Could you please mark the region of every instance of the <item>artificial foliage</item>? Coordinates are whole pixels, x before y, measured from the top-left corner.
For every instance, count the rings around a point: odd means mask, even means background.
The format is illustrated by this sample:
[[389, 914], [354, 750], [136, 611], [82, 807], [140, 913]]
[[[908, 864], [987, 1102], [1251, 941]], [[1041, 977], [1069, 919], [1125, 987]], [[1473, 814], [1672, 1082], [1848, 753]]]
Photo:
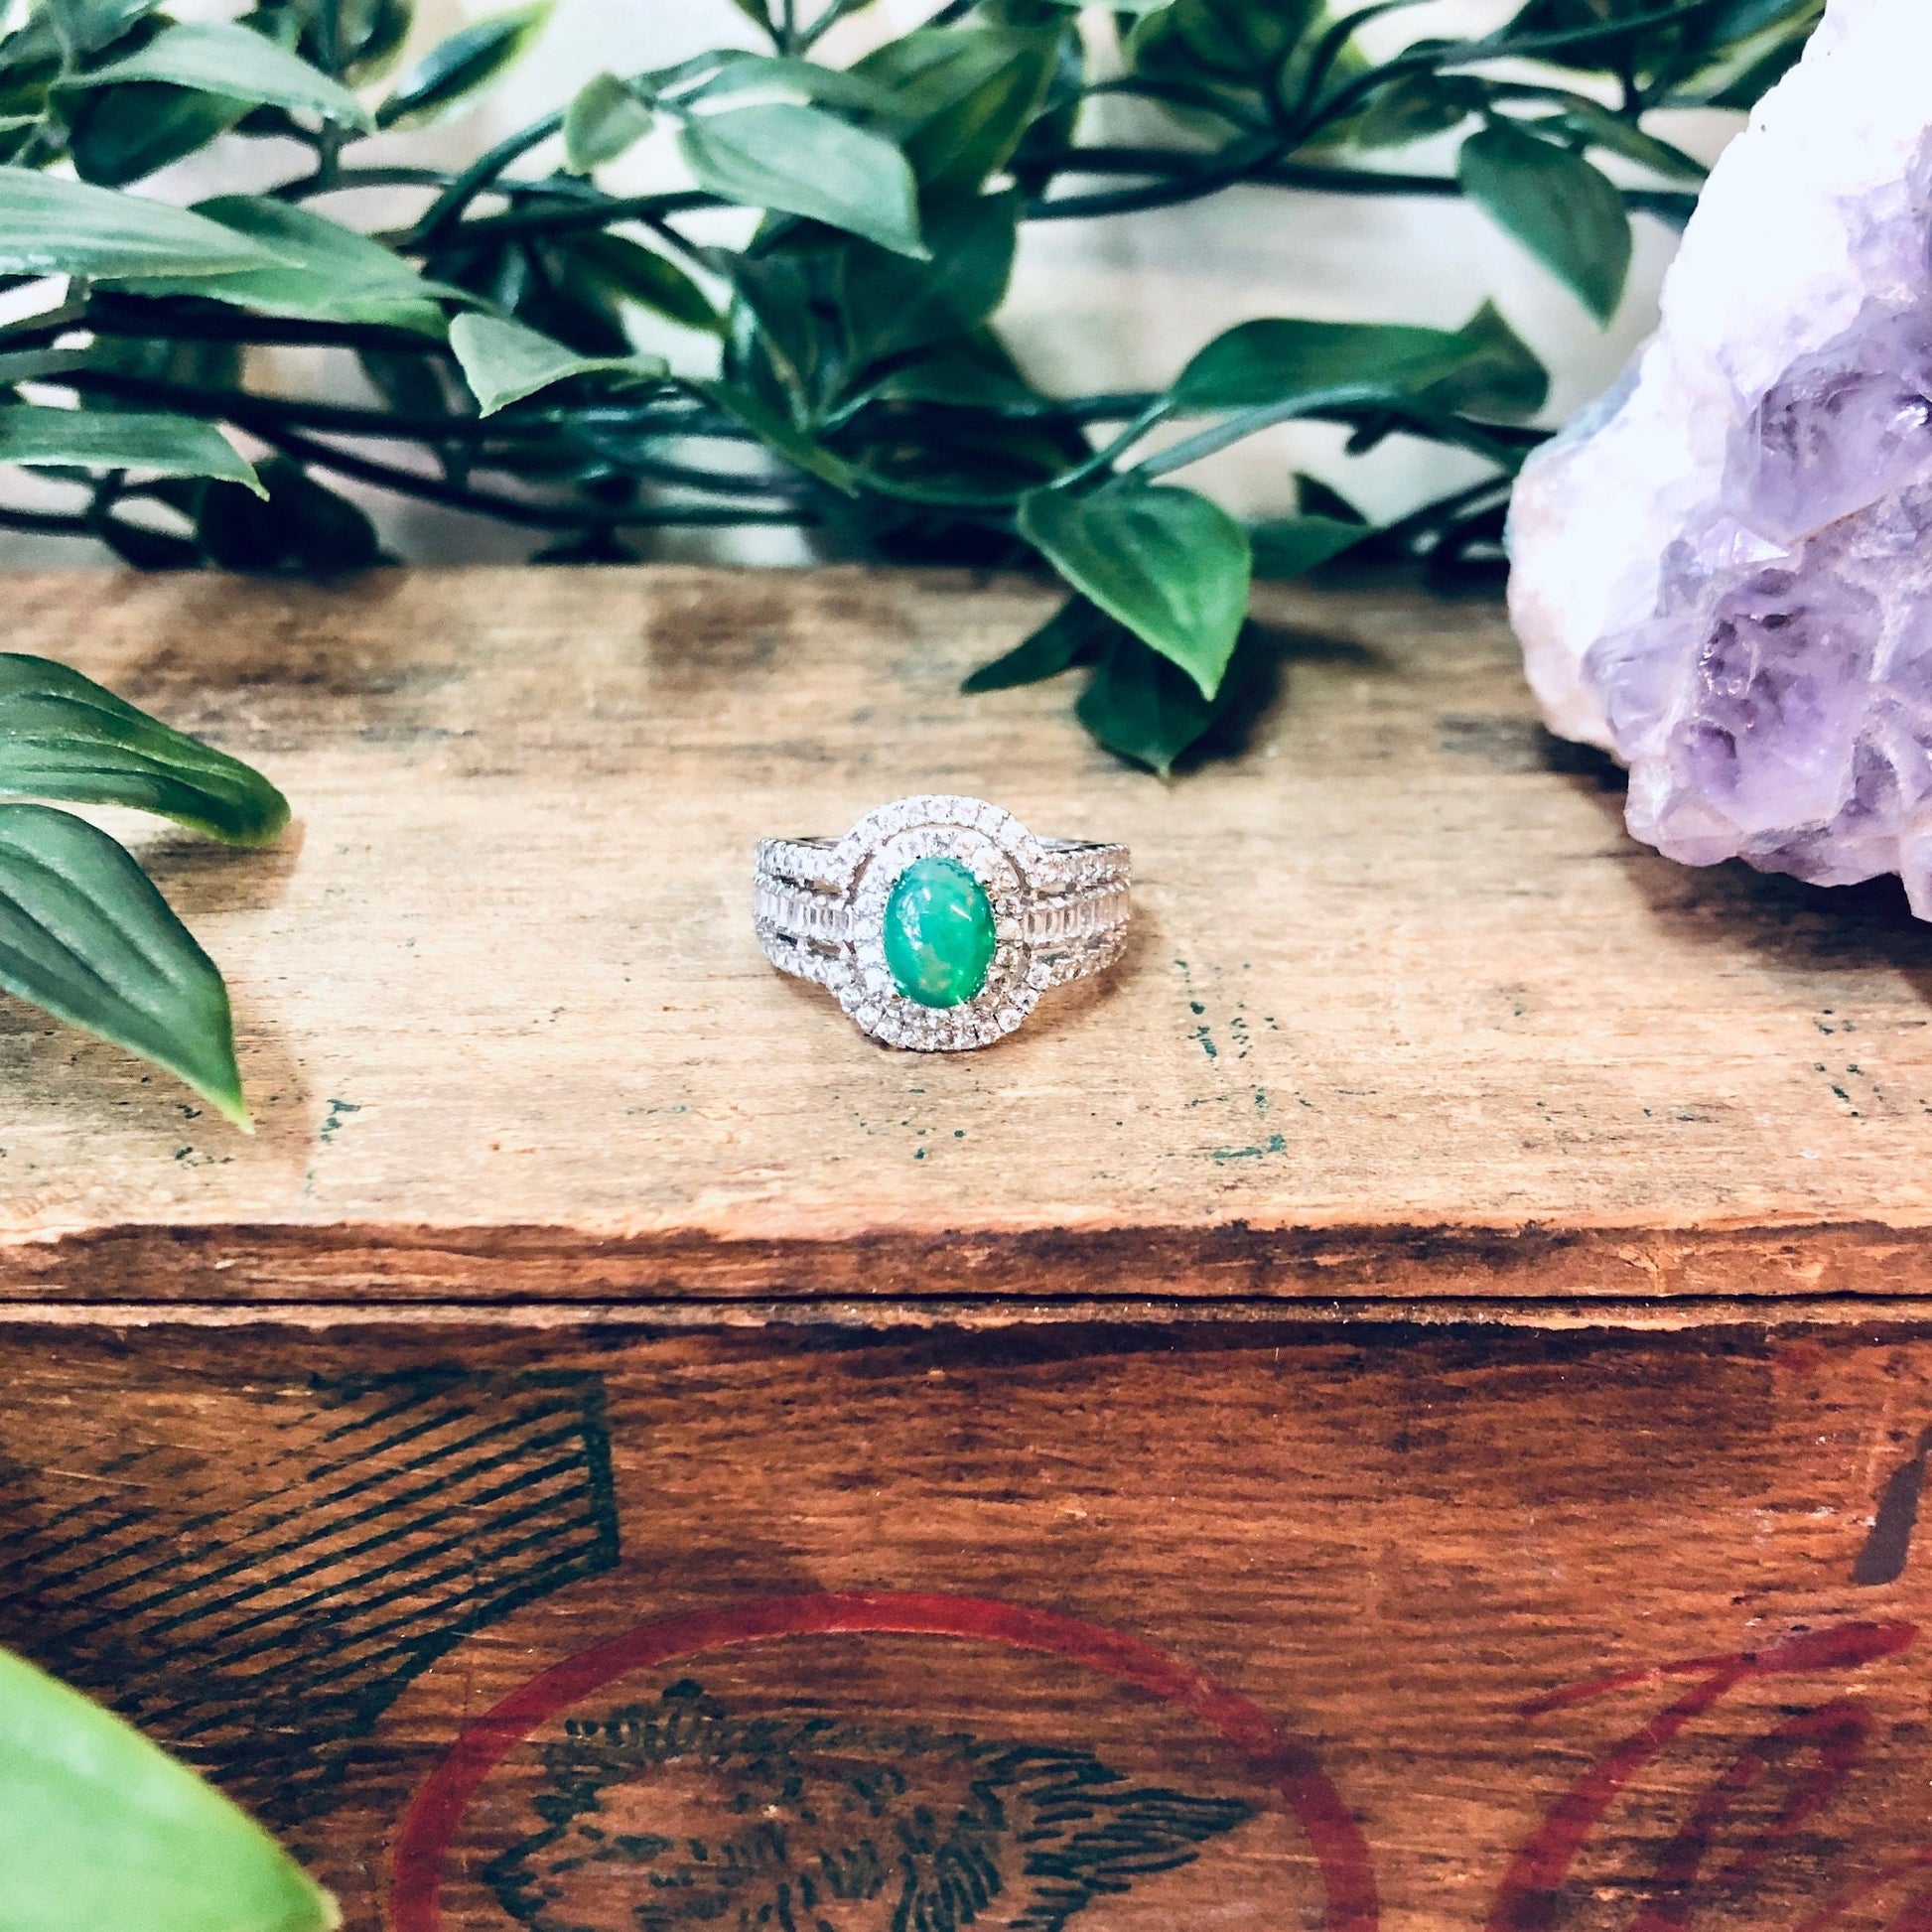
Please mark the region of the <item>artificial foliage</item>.
[[[0, 457], [78, 483], [76, 507], [0, 509], [0, 524], [97, 537], [134, 565], [326, 572], [376, 562], [378, 539], [342, 479], [527, 527], [542, 560], [621, 560], [675, 526], [798, 525], [826, 555], [1050, 567], [1070, 593], [1055, 619], [970, 682], [981, 690], [1084, 669], [1077, 715], [1102, 744], [1159, 771], [1211, 742], [1233, 706], [1266, 682], [1268, 639], [1245, 620], [1253, 574], [1295, 575], [1340, 558], [1421, 558], [1443, 573], [1494, 555], [1511, 479], [1542, 431], [1547, 372], [1491, 307], [1452, 330], [1281, 318], [1246, 323], [1204, 344], [1158, 393], [1053, 395], [1033, 382], [1002, 343], [998, 325], [1023, 221], [1126, 220], [1251, 183], [1297, 194], [1470, 198], [1603, 321], [1623, 295], [1634, 215], [1681, 224], [1703, 170], [1666, 137], [1673, 108], [1745, 108], [1796, 59], [1823, 0], [1534, 0], [1481, 40], [1419, 39], [1372, 58], [1359, 30], [1421, 0], [1379, 0], [1348, 13], [1313, 0], [1136, 0], [1109, 10], [1042, 0], [955, 0], [843, 69], [818, 60], [826, 34], [867, 0], [735, 0], [769, 51], [727, 47], [655, 72], [596, 75], [573, 99], [456, 171], [365, 155], [364, 140], [465, 111], [546, 25], [542, 4], [480, 20], [404, 65], [412, 0], [263, 0], [235, 22], [178, 22], [155, 0], [35, 0], [0, 47], [0, 272], [47, 299], [0, 330]], [[1332, 487], [1301, 480], [1297, 513], [1248, 528], [1176, 477], [1235, 441], [1295, 418], [1344, 425], [1355, 455], [1400, 436], [1454, 447], [1484, 464], [1480, 480], [1380, 528]], [[255, 189], [181, 209], [142, 193], [145, 178], [214, 140], [256, 143]], [[341, 351], [340, 400], [277, 393], [249, 358], [250, 345], [292, 343]], [[619, 193], [602, 178], [656, 129], [664, 185]], [[1160, 138], [1110, 144], [1093, 105], [1129, 96]], [[369, 233], [370, 190], [404, 191], [411, 214]], [[635, 346], [640, 314], [674, 326], [671, 363]], [[720, 242], [719, 207], [749, 209], [737, 247]], [[1412, 167], [1403, 151], [1427, 140], [1451, 166]]]
[[182, 1762], [166, 1754], [120, 1719], [7, 1650], [0, 1650], [0, 1932], [337, 1932], [343, 1921], [339, 1907], [256, 1823]]
[[280, 837], [291, 816], [283, 794], [251, 767], [144, 713], [71, 669], [39, 657], [0, 652], [0, 990], [140, 1055], [180, 1078], [244, 1131], [250, 1125], [235, 1054], [229, 998], [221, 975], [127, 849], [97, 824], [42, 801], [138, 808], [233, 846], [263, 847]]

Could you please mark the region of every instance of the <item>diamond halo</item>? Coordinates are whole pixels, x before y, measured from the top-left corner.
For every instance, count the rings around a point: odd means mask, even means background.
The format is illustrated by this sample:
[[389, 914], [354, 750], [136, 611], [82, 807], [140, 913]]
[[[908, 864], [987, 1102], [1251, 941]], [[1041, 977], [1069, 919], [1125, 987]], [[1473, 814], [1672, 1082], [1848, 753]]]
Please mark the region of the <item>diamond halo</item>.
[[[918, 1051], [961, 1051], [993, 1043], [1021, 1026], [1046, 988], [1101, 970], [1120, 952], [1127, 915], [1128, 860], [1125, 848], [1036, 838], [1012, 814], [985, 801], [952, 794], [920, 794], [869, 811], [839, 840], [766, 840], [759, 847], [755, 911], [759, 943], [774, 965], [828, 987], [860, 1030], [887, 1045]], [[973, 996], [943, 1009], [925, 1006], [901, 993], [886, 960], [887, 902], [905, 868], [926, 857], [947, 857], [966, 868], [984, 891], [994, 918], [995, 948], [983, 980]]]

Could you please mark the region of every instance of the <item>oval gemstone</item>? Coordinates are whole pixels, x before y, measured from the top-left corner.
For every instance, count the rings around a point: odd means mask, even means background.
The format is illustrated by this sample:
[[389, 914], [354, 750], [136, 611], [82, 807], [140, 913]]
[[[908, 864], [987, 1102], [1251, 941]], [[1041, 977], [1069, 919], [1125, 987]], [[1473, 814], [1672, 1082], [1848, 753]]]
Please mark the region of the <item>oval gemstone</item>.
[[997, 944], [993, 907], [984, 888], [969, 867], [949, 857], [929, 856], [915, 860], [900, 873], [889, 897], [884, 917], [884, 948], [888, 967], [901, 995], [928, 1008], [949, 1008], [973, 999], [984, 984]]

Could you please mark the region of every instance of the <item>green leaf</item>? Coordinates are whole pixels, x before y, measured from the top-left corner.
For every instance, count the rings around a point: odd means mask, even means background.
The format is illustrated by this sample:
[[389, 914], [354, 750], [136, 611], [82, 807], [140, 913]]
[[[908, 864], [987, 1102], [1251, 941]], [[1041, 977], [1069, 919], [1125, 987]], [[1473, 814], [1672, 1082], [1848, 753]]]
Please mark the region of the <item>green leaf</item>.
[[0, 1877], [9, 1925], [45, 1932], [327, 1932], [341, 1924], [340, 1909], [245, 1813], [119, 1719], [7, 1651], [0, 1651], [0, 1816], [6, 1819]]
[[[128, 853], [109, 836], [71, 814], [35, 804], [0, 804], [0, 989], [40, 1007], [58, 1019], [132, 1050], [183, 1079], [237, 1125], [249, 1125], [235, 1060], [227, 995], [218, 972]], [[127, 1869], [127, 1856], [104, 1844], [98, 1884]], [[154, 1925], [152, 1897], [128, 1899], [129, 1925]], [[16, 1791], [0, 1801], [11, 1828], [26, 1815], [27, 1794]], [[0, 1783], [18, 1774], [15, 1752], [0, 1747]], [[87, 1883], [82, 1873], [62, 1869], [59, 1884]], [[9, 1911], [22, 1911], [21, 1893], [9, 1890]], [[0, 1703], [0, 1736], [9, 1728], [8, 1707]], [[58, 1912], [51, 1922], [87, 1924]]]
[[724, 200], [769, 210], [803, 216], [861, 235], [897, 252], [922, 259], [928, 255], [920, 236], [914, 182], [904, 155], [893, 143], [816, 108], [780, 102], [755, 105], [688, 119], [680, 134], [680, 151], [701, 187]]
[[1368, 520], [1362, 512], [1336, 489], [1319, 479], [1306, 472], [1297, 472], [1294, 477], [1296, 505], [1299, 516], [1319, 517], [1360, 527], [1365, 526]]
[[1077, 594], [1012, 650], [973, 671], [961, 684], [961, 693], [974, 694], [1027, 685], [1056, 677], [1079, 663], [1091, 661], [1122, 631], [1122, 625]]
[[1224, 708], [1224, 701], [1205, 699], [1192, 678], [1131, 634], [1123, 633], [1113, 640], [1074, 708], [1078, 720], [1105, 749], [1167, 776], [1176, 759], [1212, 728]]
[[[380, 77], [395, 64], [405, 45], [414, 20], [415, 0], [346, 0], [338, 13], [337, 29], [345, 78], [358, 85]], [[318, 23], [312, 18], [309, 31], [313, 35]]]
[[553, 0], [536, 0], [487, 18], [447, 37], [408, 69], [374, 114], [377, 127], [386, 128], [423, 127], [482, 90], [517, 60], [548, 20]]
[[93, 365], [101, 345], [97, 341], [90, 348], [78, 348], [17, 350], [0, 353], [0, 385], [9, 386], [22, 382], [43, 380], [63, 376], [74, 370]]
[[154, 11], [159, 0], [49, 0], [29, 26], [29, 34], [34, 26], [44, 24], [51, 40], [76, 57], [87, 57], [105, 48]]
[[975, 195], [1011, 158], [1045, 99], [1068, 27], [1059, 25], [1031, 29], [989, 26], [920, 29], [895, 40], [858, 63], [853, 72], [892, 89], [894, 129], [928, 203], [942, 197]]
[[155, 12], [160, 0], [41, 0], [41, 4], [6, 9], [10, 14], [27, 13], [19, 28], [0, 39], [0, 69], [18, 76], [44, 67], [48, 83], [58, 79], [61, 71], [103, 50]]
[[631, 344], [617, 303], [604, 281], [589, 271], [574, 246], [576, 236], [567, 234], [554, 240], [540, 240], [511, 254], [520, 260], [520, 266], [503, 279], [511, 285], [504, 309], [506, 315], [582, 355], [622, 360], [631, 353]]
[[261, 847], [277, 839], [290, 821], [287, 800], [268, 780], [241, 761], [161, 723], [70, 668], [47, 659], [0, 652], [0, 791], [67, 802], [125, 806], [153, 812], [231, 844]]
[[203, 492], [196, 532], [203, 554], [218, 567], [243, 572], [295, 571], [306, 577], [338, 575], [370, 567], [381, 560], [379, 542], [369, 518], [358, 506], [315, 480], [287, 457], [275, 456], [260, 466], [268, 500], [260, 503], [229, 487], [209, 487]]
[[1038, 394], [1018, 374], [971, 354], [955, 355], [950, 343], [937, 353], [892, 371], [864, 391], [865, 399], [916, 403], [966, 410], [1020, 407], [1039, 402]]
[[779, 388], [793, 420], [812, 422], [823, 400], [819, 376], [830, 371], [834, 348], [823, 304], [815, 298], [826, 260], [818, 251], [776, 250], [764, 254], [743, 253], [732, 260], [731, 270], [736, 299], [731, 313], [726, 363], [734, 379], [776, 402]]
[[240, 483], [260, 494], [263, 488], [252, 467], [210, 423], [176, 415], [73, 409], [16, 404], [0, 407], [0, 462], [35, 467], [142, 470], [169, 475], [212, 478]]
[[850, 494], [856, 494], [858, 486], [852, 467], [739, 385], [721, 381], [696, 381], [686, 385], [752, 431], [766, 446], [799, 469]]
[[463, 291], [425, 280], [412, 265], [381, 244], [309, 208], [269, 198], [237, 195], [219, 197], [197, 206], [199, 215], [273, 252], [274, 264], [202, 285], [163, 277], [143, 282], [139, 293], [197, 294], [264, 315], [384, 326], [440, 338], [446, 329], [440, 299], [471, 301]]
[[1317, 398], [1386, 392], [1415, 393], [1453, 372], [1463, 359], [1463, 345], [1451, 332], [1412, 326], [1318, 322], [1296, 319], [1262, 319], [1238, 325], [1211, 341], [1185, 366], [1170, 392], [1177, 409], [1194, 414], [1267, 407]]
[[11, 166], [0, 166], [0, 274], [71, 274], [97, 278], [218, 277], [277, 264], [279, 257], [256, 242], [200, 214], [135, 196]]
[[1742, 40], [1771, 28], [1798, 22], [1809, 25], [1819, 10], [1820, 0], [1728, 0], [1728, 4], [1719, 4], [1707, 30], [1712, 44], [1726, 44]]
[[1718, 12], [1715, 4], [1699, 18], [1627, 33], [1601, 32], [1624, 19], [1638, 19], [1664, 10], [1664, 0], [1528, 0], [1494, 39], [1506, 43], [1525, 37], [1598, 30], [1566, 45], [1537, 51], [1536, 59], [1579, 71], [1651, 73], [1678, 61], [1688, 49], [1706, 40]]
[[91, 71], [68, 76], [61, 84], [68, 88], [91, 88], [131, 82], [164, 83], [254, 103], [314, 112], [325, 119], [367, 130], [375, 124], [351, 91], [262, 35], [234, 22], [215, 22], [170, 23], [139, 51]]
[[1127, 43], [1128, 62], [1136, 75], [1175, 85], [1198, 88], [1248, 107], [1261, 105], [1264, 82], [1278, 71], [1291, 94], [1301, 76], [1301, 57], [1318, 36], [1312, 30], [1325, 19], [1321, 0], [1175, 0], [1174, 4], [1137, 22]]
[[1305, 515], [1262, 522], [1252, 532], [1255, 575], [1277, 579], [1298, 577], [1332, 560], [1366, 539], [1373, 532], [1359, 520], [1338, 519], [1321, 515]]
[[576, 175], [589, 175], [595, 168], [619, 156], [651, 130], [655, 116], [623, 80], [608, 72], [598, 73], [579, 90], [567, 108], [563, 128], [567, 168]]
[[1619, 155], [1666, 177], [1701, 182], [1707, 174], [1705, 166], [1683, 151], [1647, 133], [1639, 127], [1584, 96], [1569, 97], [1555, 123], [1558, 130]]
[[586, 356], [519, 323], [477, 314], [463, 314], [450, 325], [450, 345], [484, 417], [556, 383], [587, 374], [608, 373], [648, 381], [664, 373], [663, 359], [652, 356]]
[[897, 104], [891, 90], [861, 73], [832, 69], [804, 59], [732, 52], [724, 56], [724, 64], [689, 96], [708, 100], [736, 92], [768, 91], [859, 111], [893, 115]]
[[386, 349], [360, 349], [356, 357], [369, 381], [392, 411], [404, 415], [439, 418], [451, 411], [451, 394], [438, 359], [426, 350]]
[[1793, 16], [1789, 22], [1720, 47], [1714, 60], [1669, 98], [1670, 105], [1704, 105], [1747, 112], [1799, 60], [1822, 9], [1822, 0], [1802, 0], [1781, 10]]
[[1532, 413], [1544, 401], [1548, 374], [1490, 304], [1455, 332], [1403, 325], [1329, 323], [1292, 319], [1264, 319], [1236, 326], [1208, 344], [1187, 364], [1170, 392], [1177, 409], [1191, 413], [1268, 409], [1282, 412], [1389, 397], [1429, 397], [1445, 407], [1474, 408], [1479, 401], [1493, 414]]
[[1456, 127], [1481, 105], [1486, 95], [1479, 83], [1463, 77], [1424, 72], [1405, 75], [1375, 93], [1366, 111], [1348, 125], [1349, 143], [1363, 149], [1403, 147]]
[[861, 367], [884, 357], [926, 346], [977, 328], [997, 310], [1005, 298], [1012, 271], [1021, 207], [1019, 192], [1013, 190], [949, 202], [927, 216], [924, 232], [932, 252], [930, 263], [918, 263], [864, 242], [849, 244], [840, 267], [840, 302], [854, 364]]
[[1241, 525], [1211, 500], [1185, 488], [1122, 480], [1082, 497], [1054, 487], [1035, 491], [1021, 500], [1018, 526], [1072, 586], [1190, 675], [1204, 699], [1214, 697], [1246, 617], [1252, 559], [1249, 540]]
[[696, 282], [674, 263], [631, 239], [603, 230], [571, 238], [571, 253], [592, 273], [618, 294], [687, 328], [713, 334], [723, 333], [724, 320]]
[[63, 104], [69, 123], [69, 149], [81, 180], [115, 188], [139, 180], [199, 150], [242, 119], [250, 110], [246, 100], [168, 85], [135, 83], [79, 93]]
[[1516, 421], [1535, 415], [1548, 399], [1550, 379], [1547, 369], [1491, 303], [1485, 302], [1474, 317], [1454, 336], [1463, 350], [1456, 364], [1422, 390], [1422, 399], [1436, 406], [1489, 421]]
[[1620, 193], [1600, 172], [1574, 152], [1525, 133], [1512, 124], [1497, 122], [1468, 137], [1460, 151], [1458, 176], [1465, 193], [1569, 287], [1600, 323], [1606, 324], [1617, 309], [1626, 281], [1633, 246], [1629, 220]]

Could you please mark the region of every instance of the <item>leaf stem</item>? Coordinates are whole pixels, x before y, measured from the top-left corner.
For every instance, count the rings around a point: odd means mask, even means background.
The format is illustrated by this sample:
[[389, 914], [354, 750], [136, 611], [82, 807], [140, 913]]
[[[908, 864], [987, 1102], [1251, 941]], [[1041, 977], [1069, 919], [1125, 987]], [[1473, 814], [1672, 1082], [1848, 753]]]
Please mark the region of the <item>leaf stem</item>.
[[85, 537], [92, 533], [86, 513], [68, 513], [34, 510], [0, 504], [0, 528], [24, 533]]
[[1112, 440], [1051, 482], [1047, 486], [1056, 490], [1076, 488], [1091, 477], [1109, 472], [1128, 450], [1173, 411], [1174, 405], [1169, 396], [1163, 395], [1151, 399]]
[[447, 171], [409, 166], [339, 167], [331, 178], [325, 180], [320, 170], [281, 184], [268, 192], [272, 198], [290, 202], [300, 202], [316, 196], [359, 189], [397, 187], [448, 188], [453, 178]]
[[779, 508], [761, 504], [669, 504], [635, 505], [621, 509], [589, 504], [579, 507], [538, 502], [460, 484], [362, 457], [287, 429], [260, 427], [252, 432], [295, 460], [401, 494], [534, 528], [561, 530], [669, 526], [729, 527], [741, 524], [800, 525], [816, 522], [815, 514], [801, 507]]
[[502, 171], [561, 129], [567, 109], [560, 107], [494, 145], [454, 179], [397, 246], [408, 252], [423, 252], [433, 245], [448, 229], [460, 221], [475, 198], [488, 191]]
[[[463, 221], [454, 233], [464, 244], [515, 235], [548, 235], [602, 228], [626, 219], [646, 219], [728, 205], [699, 190], [666, 192], [623, 198], [602, 196], [594, 202], [573, 202], [551, 208], [522, 208]], [[406, 252], [421, 253], [426, 245], [405, 234], [391, 243]]]
[[[1141, 211], [1153, 207], [1174, 206], [1215, 194], [1232, 185], [1248, 185], [1363, 197], [1459, 199], [1463, 192], [1455, 177], [1355, 168], [1284, 160], [1224, 178], [1191, 167], [1185, 151], [1155, 148], [1107, 147], [1069, 149], [1051, 165], [1054, 175], [1166, 177], [1156, 187], [1145, 190], [1063, 196], [1035, 202], [1026, 209], [1030, 218], [1051, 220]], [[1696, 204], [1695, 194], [1671, 190], [1626, 189], [1621, 192], [1627, 207], [1681, 226]]]

